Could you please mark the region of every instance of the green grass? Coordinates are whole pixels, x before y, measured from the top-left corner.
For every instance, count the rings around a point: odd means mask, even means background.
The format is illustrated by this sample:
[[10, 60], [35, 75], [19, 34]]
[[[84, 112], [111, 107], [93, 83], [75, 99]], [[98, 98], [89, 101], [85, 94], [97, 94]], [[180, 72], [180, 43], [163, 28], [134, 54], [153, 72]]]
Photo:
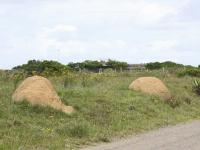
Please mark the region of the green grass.
[[[13, 104], [11, 100], [11, 96], [14, 90], [15, 83], [11, 80], [5, 80], [4, 78], [0, 78], [0, 149], [72, 149], [76, 149], [94, 142], [108, 142], [115, 137], [123, 137], [127, 135], [136, 134], [168, 125], [172, 125], [194, 119], [200, 119], [200, 98], [192, 92], [192, 84], [193, 78], [189, 77], [178, 78], [170, 74], [162, 75], [159, 71], [154, 72], [143, 72], [116, 74], [111, 73], [100, 75], [94, 74], [74, 75], [70, 77], [58, 77], [50, 78], [58, 93], [64, 103], [74, 106], [77, 111], [71, 115], [67, 115], [50, 108], [32, 107], [28, 103], [24, 102], [20, 104]], [[167, 103], [162, 99], [155, 96], [151, 96], [137, 92], [129, 91], [128, 87], [131, 82], [138, 77], [143, 76], [151, 76], [153, 75], [159, 77], [164, 81], [172, 93], [174, 102]]]

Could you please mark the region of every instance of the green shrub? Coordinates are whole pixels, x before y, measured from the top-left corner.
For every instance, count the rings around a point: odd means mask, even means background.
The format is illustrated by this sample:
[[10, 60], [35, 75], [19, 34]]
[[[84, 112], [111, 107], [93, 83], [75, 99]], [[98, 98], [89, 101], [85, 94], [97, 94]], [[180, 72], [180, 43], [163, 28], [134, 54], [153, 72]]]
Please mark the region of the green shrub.
[[84, 74], [81, 74], [81, 78], [82, 76], [81, 80], [81, 84], [83, 87], [87, 87], [89, 85], [89, 81], [90, 75], [86, 73], [82, 73]]
[[187, 76], [196, 77], [200, 77], [200, 69], [196, 68], [191, 68], [189, 69], [183, 70], [179, 72], [178, 73], [179, 78], [180, 77]]
[[200, 80], [195, 79], [193, 83], [193, 91], [199, 95], [200, 95]]
[[63, 81], [63, 85], [66, 89], [66, 87], [70, 87], [74, 84], [75, 80], [75, 75], [71, 74], [73, 73], [68, 73], [68, 74], [64, 76]]
[[164, 67], [165, 68], [179, 68], [184, 67], [184, 65], [175, 63], [170, 61], [165, 61], [167, 62], [161, 62], [163, 63], [157, 62], [155, 62], [147, 63], [145, 66], [147, 69], [152, 70], [160, 69]]
[[28, 64], [24, 64], [19, 66], [14, 67], [13, 70], [21, 71], [26, 72], [29, 76], [36, 75], [41, 75], [46, 77], [53, 76], [62, 75], [68, 71], [69, 71], [69, 67], [62, 64], [58, 62], [54, 61], [49, 61], [45, 60], [43, 61], [35, 60], [31, 60], [26, 63]]
[[181, 104], [182, 103], [179, 97], [177, 95], [177, 97], [171, 100], [165, 102], [167, 103], [173, 108], [179, 107]]
[[158, 62], [153, 62], [155, 63], [147, 63], [145, 66], [146, 68], [151, 70], [160, 69], [162, 68], [162, 64]]
[[100, 70], [98, 69], [108, 69], [108, 68], [116, 70], [123, 70], [127, 69], [128, 65], [128, 63], [114, 60], [110, 60], [110, 59], [107, 61], [97, 61], [87, 60], [83, 62], [71, 63], [68, 64], [69, 67], [74, 70], [78, 71], [80, 69], [85, 69], [90, 71], [97, 72]]
[[106, 61], [106, 65], [110, 67], [108, 68], [111, 68], [117, 70], [123, 70], [127, 68], [128, 66], [129, 65], [125, 62], [123, 62], [112, 60], [109, 59], [107, 63]]
[[27, 77], [27, 74], [23, 72], [16, 72], [11, 75], [11, 79], [12, 79], [14, 84], [14, 88], [16, 88], [19, 82]]

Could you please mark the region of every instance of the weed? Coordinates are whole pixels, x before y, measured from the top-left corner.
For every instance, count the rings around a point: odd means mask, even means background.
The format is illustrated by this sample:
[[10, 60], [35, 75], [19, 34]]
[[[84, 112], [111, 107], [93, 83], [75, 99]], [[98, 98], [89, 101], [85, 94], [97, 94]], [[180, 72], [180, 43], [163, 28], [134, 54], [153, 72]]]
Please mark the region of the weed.
[[64, 136], [68, 135], [70, 137], [76, 138], [80, 138], [87, 137], [89, 134], [89, 128], [88, 126], [83, 124], [78, 124], [76, 121], [75, 123], [71, 123], [67, 125], [62, 127], [62, 128], [57, 129], [56, 132], [60, 135]]
[[74, 76], [75, 77], [73, 74], [69, 73], [66, 75], [65, 74], [63, 81], [64, 79], [63, 84], [63, 85], [65, 88], [70, 87], [74, 84], [75, 80]]
[[193, 90], [196, 94], [200, 95], [200, 81], [196, 79], [195, 79], [193, 83]]

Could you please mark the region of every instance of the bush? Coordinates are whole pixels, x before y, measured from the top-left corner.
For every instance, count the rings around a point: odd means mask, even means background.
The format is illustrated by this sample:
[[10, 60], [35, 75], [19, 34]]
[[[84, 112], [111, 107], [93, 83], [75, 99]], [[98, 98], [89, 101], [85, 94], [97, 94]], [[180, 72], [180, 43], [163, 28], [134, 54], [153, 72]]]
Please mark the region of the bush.
[[125, 62], [123, 62], [112, 60], [108, 60], [108, 62], [106, 62], [106, 65], [110, 68], [118, 70], [122, 69], [120, 70], [122, 70], [126, 69], [128, 66], [129, 65]]
[[62, 82], [64, 87], [67, 88], [68, 87], [72, 87], [70, 86], [74, 85], [75, 81], [75, 75], [72, 73], [68, 73], [64, 76], [63, 77], [63, 82]]
[[157, 62], [153, 62], [155, 63], [148, 63], [144, 66], [148, 69], [153, 70], [157, 69], [161, 69], [162, 67], [161, 63]]
[[165, 61], [167, 62], [161, 62], [163, 63], [157, 62], [147, 63], [145, 66], [146, 68], [151, 70], [160, 69], [164, 67], [165, 68], [179, 68], [184, 67], [184, 65], [175, 63], [170, 61]]
[[16, 88], [19, 82], [27, 77], [27, 74], [23, 72], [14, 72], [13, 75], [12, 73], [10, 78], [13, 80], [14, 86], [14, 88]]
[[165, 103], [167, 103], [173, 108], [179, 107], [180, 106], [182, 102], [179, 96], [174, 97], [172, 100], [165, 101], [167, 102]]
[[22, 64], [24, 65], [14, 67], [13, 70], [22, 71], [28, 73], [26, 74], [30, 76], [35, 75], [41, 75], [46, 77], [51, 76], [62, 75], [68, 71], [69, 71], [69, 68], [66, 66], [58, 62], [54, 61], [50, 61], [44, 60], [46, 61], [33, 60], [29, 60], [27, 64]]
[[95, 61], [87, 60], [83, 62], [73, 63], [69, 63], [68, 66], [72, 69], [78, 71], [80, 69], [87, 69], [88, 70], [97, 72], [99, 69], [103, 68], [103, 62]]
[[180, 77], [187, 76], [196, 77], [200, 77], [200, 69], [196, 68], [192, 68], [188, 69], [178, 72], [178, 76]]
[[84, 73], [82, 73], [81, 76], [81, 84], [84, 88], [85, 87], [89, 86], [90, 78], [90, 74]]
[[200, 80], [196, 80], [198, 79], [194, 80], [193, 85], [193, 91], [199, 95], [200, 95]]
[[106, 61], [95, 61], [87, 60], [83, 62], [73, 63], [69, 63], [68, 66], [72, 69], [77, 71], [81, 69], [85, 69], [90, 71], [97, 72], [100, 70], [98, 69], [107, 69], [109, 68], [117, 70], [123, 70], [127, 69], [128, 65], [126, 62], [122, 62], [108, 59], [110, 60]]

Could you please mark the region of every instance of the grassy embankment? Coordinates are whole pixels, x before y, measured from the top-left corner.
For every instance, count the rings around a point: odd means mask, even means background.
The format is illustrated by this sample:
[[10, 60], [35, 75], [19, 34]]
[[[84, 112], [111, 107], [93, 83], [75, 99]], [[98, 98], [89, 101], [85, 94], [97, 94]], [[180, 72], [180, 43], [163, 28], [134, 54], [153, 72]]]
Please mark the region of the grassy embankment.
[[[174, 75], [163, 75], [159, 71], [146, 73], [148, 72], [133, 73], [97, 75], [97, 74], [74, 75], [69, 77], [64, 77], [50, 78], [59, 95], [65, 103], [74, 106], [78, 112], [72, 115], [67, 115], [49, 108], [33, 107], [29, 106], [27, 103], [17, 104], [13, 104], [11, 100], [11, 96], [14, 90], [14, 81], [1, 77], [0, 80], [0, 149], [34, 149], [38, 148], [45, 149], [77, 149], [81, 146], [95, 142], [108, 142], [111, 138], [124, 136], [138, 133], [172, 124], [200, 118], [200, 98], [192, 92], [192, 84], [193, 78], [189, 77], [178, 78]], [[164, 81], [174, 96], [174, 103], [165, 103], [162, 99], [137, 92], [129, 91], [128, 87], [131, 82], [138, 77], [143, 76], [155, 75]]]

